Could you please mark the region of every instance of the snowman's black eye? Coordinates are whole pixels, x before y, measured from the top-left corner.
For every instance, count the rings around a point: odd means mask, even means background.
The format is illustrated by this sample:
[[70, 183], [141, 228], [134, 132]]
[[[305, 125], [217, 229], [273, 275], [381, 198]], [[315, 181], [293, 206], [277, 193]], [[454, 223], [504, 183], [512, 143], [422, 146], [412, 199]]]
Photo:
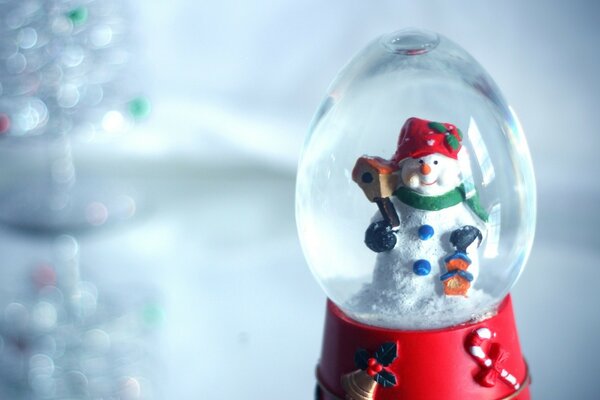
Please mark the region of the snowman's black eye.
[[425, 162], [421, 159], [420, 161], [419, 159], [419, 163], [422, 164]]
[[435, 159], [434, 164], [437, 165], [438, 163], [437, 159], [436, 161]]

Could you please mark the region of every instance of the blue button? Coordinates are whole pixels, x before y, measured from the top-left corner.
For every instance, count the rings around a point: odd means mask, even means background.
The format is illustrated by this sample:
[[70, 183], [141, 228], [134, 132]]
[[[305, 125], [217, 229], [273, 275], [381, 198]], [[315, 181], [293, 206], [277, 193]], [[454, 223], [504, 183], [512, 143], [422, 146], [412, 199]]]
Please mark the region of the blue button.
[[431, 265], [429, 261], [422, 259], [416, 261], [413, 265], [413, 269], [414, 273], [420, 276], [425, 276], [429, 274], [431, 270]]
[[419, 228], [418, 232], [419, 238], [422, 240], [427, 240], [431, 238], [434, 234], [434, 230], [432, 226], [428, 225], [423, 225]]

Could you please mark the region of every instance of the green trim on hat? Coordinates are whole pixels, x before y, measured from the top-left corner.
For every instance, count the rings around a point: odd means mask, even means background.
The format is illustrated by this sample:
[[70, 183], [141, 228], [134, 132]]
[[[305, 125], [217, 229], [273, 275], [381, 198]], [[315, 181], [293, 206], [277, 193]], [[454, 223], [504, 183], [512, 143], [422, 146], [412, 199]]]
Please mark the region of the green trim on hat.
[[446, 143], [450, 146], [451, 149], [455, 151], [459, 149], [460, 147], [460, 143], [458, 139], [454, 136], [452, 134], [448, 134], [445, 139]]
[[442, 123], [436, 122], [429, 122], [428, 125], [428, 127], [440, 133], [444, 133], [448, 131], [448, 129]]

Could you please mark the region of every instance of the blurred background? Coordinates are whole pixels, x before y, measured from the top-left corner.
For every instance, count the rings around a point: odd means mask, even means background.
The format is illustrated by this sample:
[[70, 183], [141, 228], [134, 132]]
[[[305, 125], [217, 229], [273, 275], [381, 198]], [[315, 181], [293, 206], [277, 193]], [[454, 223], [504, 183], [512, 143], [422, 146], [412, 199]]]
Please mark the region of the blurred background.
[[596, 399], [600, 384], [595, 377], [596, 339], [600, 333], [599, 257], [600, 191], [596, 113], [600, 106], [600, 55], [598, 51], [600, 3], [591, 1], [553, 2], [397, 1], [222, 1], [0, 0], [0, 221], [0, 399], [106, 398], [111, 399], [281, 399], [281, 388], [287, 388], [286, 399], [312, 399], [315, 366], [320, 349], [325, 298], [307, 268], [297, 240], [294, 217], [294, 174], [303, 138], [313, 114], [339, 68], [376, 36], [409, 26], [438, 31], [466, 48], [492, 75], [521, 120], [527, 134], [537, 176], [539, 217], [536, 240], [528, 266], [513, 292], [522, 345], [533, 375], [532, 393], [535, 399]]

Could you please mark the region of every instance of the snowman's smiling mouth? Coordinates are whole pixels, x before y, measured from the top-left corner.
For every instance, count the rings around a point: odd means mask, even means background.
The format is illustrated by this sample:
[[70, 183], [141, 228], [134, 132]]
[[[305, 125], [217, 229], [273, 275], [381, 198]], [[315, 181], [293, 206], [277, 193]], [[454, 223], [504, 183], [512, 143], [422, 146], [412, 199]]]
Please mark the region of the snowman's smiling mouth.
[[437, 178], [436, 180], [430, 183], [427, 183], [421, 180], [422, 181], [420, 181], [422, 185], [426, 186], [430, 186], [436, 183], [437, 183]]

